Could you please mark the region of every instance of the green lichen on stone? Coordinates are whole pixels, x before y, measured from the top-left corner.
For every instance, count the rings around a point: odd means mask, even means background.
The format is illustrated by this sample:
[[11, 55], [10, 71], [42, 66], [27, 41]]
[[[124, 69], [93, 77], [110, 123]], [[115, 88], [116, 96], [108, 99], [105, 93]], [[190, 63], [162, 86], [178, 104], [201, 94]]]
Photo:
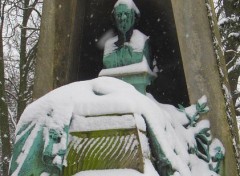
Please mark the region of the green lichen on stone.
[[72, 175], [78, 172], [86, 170], [114, 169], [126, 168], [133, 169], [143, 172], [143, 158], [139, 139], [137, 129], [124, 129], [102, 130], [98, 131], [78, 132], [72, 132], [70, 133], [73, 139], [69, 146], [67, 157], [68, 165], [64, 169], [64, 176]]

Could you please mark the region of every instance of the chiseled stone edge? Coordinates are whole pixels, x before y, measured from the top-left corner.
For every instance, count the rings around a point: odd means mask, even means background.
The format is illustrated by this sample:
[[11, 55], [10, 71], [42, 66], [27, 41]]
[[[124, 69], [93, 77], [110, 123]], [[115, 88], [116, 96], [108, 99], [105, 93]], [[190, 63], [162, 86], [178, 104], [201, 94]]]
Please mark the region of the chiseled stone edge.
[[239, 138], [234, 127], [233, 127], [236, 122], [236, 120], [234, 121], [235, 112], [234, 111], [230, 102], [229, 103], [229, 99], [228, 95], [229, 87], [226, 87], [225, 83], [229, 81], [227, 79], [225, 76], [223, 70], [222, 72], [221, 60], [225, 58], [224, 57], [221, 45], [219, 44], [220, 40], [220, 36], [219, 33], [217, 25], [216, 27], [217, 22], [213, 15], [215, 12], [211, 9], [213, 9], [213, 2], [209, 0], [205, 0], [206, 7], [208, 14], [209, 23], [211, 31], [212, 39], [213, 41], [214, 53], [216, 57], [219, 71], [219, 74], [221, 82], [222, 90], [226, 104], [226, 111], [227, 121], [229, 125], [230, 132], [233, 140], [233, 145], [235, 156], [236, 161], [237, 165], [238, 175], [240, 176], [240, 155], [238, 147], [239, 143]]

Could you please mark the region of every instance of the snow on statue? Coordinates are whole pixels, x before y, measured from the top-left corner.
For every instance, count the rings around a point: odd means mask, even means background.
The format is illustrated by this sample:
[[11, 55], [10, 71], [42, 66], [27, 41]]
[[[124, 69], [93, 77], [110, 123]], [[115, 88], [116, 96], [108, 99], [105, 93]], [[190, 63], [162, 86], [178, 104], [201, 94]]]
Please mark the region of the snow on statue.
[[149, 44], [149, 37], [148, 37], [138, 30], [134, 28], [135, 20], [140, 17], [140, 12], [134, 2], [130, 0], [118, 0], [115, 5], [112, 13], [115, 23], [115, 25], [118, 30], [118, 34], [114, 37], [107, 40], [105, 44], [104, 51], [103, 61], [104, 69], [100, 72], [99, 76], [109, 76], [118, 78], [127, 82], [131, 84], [138, 90], [144, 94], [146, 93], [146, 86], [150, 84], [153, 79], [155, 79], [156, 75], [151, 69], [152, 65], [152, 60], [150, 55]]
[[[119, 173], [133, 173], [130, 175], [146, 175], [150, 176], [157, 175], [157, 171], [165, 170], [167, 175], [198, 176], [199, 174], [204, 176], [217, 175], [214, 170], [218, 164], [217, 155], [224, 155], [224, 149], [218, 139], [212, 144], [207, 142], [206, 148], [211, 147], [211, 152], [203, 152], [198, 149], [197, 145], [203, 135], [209, 133], [209, 123], [206, 119], [194, 124], [199, 119], [199, 113], [207, 111], [206, 101], [206, 97], [201, 98], [198, 103], [180, 111], [173, 106], [160, 104], [155, 101], [150, 95], [145, 96], [138, 92], [130, 85], [120, 80], [114, 78], [102, 77], [93, 80], [73, 83], [57, 89], [49, 93], [28, 106], [25, 110], [18, 124], [16, 132], [16, 138], [10, 172], [11, 175], [41, 175], [41, 173], [49, 173], [49, 175], [61, 175], [62, 171], [68, 164], [66, 158], [68, 145], [74, 138], [69, 133], [80, 130], [85, 131], [99, 129], [104, 126], [108, 128], [112, 127], [101, 123], [88, 129], [88, 126], [81, 126], [81, 119], [85, 119], [87, 124], [88, 117], [97, 118], [97, 116], [109, 114], [134, 114], [134, 120], [137, 126], [141, 144], [144, 162], [144, 168], [143, 173], [129, 169], [120, 168]], [[113, 173], [117, 176], [118, 170], [107, 170], [103, 171], [84, 171], [77, 174], [82, 175], [105, 175]], [[144, 136], [145, 130], [150, 139], [157, 147], [150, 148], [147, 140]], [[153, 171], [153, 166], [152, 162], [157, 166], [156, 171]], [[206, 140], [211, 141], [211, 136], [206, 135]], [[114, 128], [120, 128], [121, 124], [115, 125]], [[132, 128], [131, 126], [125, 125], [124, 128]], [[109, 121], [110, 123], [114, 123], [114, 118], [112, 118], [113, 122]], [[155, 158], [153, 161], [152, 154]], [[203, 147], [206, 144], [202, 143]]]
[[[110, 45], [106, 44], [104, 59], [106, 69], [102, 70], [101, 75], [110, 75], [119, 78], [102, 77], [87, 81], [73, 83], [54, 90], [29, 105], [22, 114], [16, 130], [16, 137], [10, 169], [10, 176], [24, 176], [35, 175], [48, 176], [61, 175], [68, 176], [72, 175], [81, 176], [120, 176], [124, 175], [139, 176], [218, 176], [221, 162], [224, 156], [224, 148], [218, 139], [212, 139], [210, 132], [210, 124], [208, 120], [200, 120], [200, 114], [208, 112], [207, 100], [204, 95], [196, 104], [186, 108], [179, 105], [179, 109], [169, 105], [160, 104], [149, 94], [145, 95], [145, 88], [151, 81], [150, 77], [154, 75], [149, 67], [150, 63], [146, 46], [147, 38], [141, 32], [132, 30], [135, 18], [135, 14], [139, 15], [139, 10], [131, 0], [118, 0], [114, 8], [114, 14], [117, 22], [117, 26], [121, 34], [117, 37], [110, 39]], [[120, 74], [127, 75], [126, 79]], [[145, 77], [147, 72], [149, 77]]]

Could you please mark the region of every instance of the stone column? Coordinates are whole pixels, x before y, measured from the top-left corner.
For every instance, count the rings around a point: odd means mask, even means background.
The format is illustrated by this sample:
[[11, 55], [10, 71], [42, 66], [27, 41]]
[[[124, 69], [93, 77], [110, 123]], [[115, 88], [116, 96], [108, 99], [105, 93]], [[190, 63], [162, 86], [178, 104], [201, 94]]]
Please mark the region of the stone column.
[[44, 2], [43, 13], [42, 19], [40, 38], [37, 55], [36, 71], [34, 89], [34, 99], [38, 98], [42, 96], [55, 88], [77, 80], [77, 74], [79, 61], [81, 37], [82, 36], [84, 16], [85, 10], [85, 0], [67, 0], [69, 1], [61, 0], [52, 0]]
[[208, 113], [206, 118], [210, 119], [212, 135], [218, 138], [223, 142], [226, 152], [222, 169], [220, 175], [229, 176], [235, 176], [239, 175], [237, 167], [237, 162], [236, 157], [237, 147], [233, 144], [233, 140], [236, 140], [236, 144], [238, 144], [238, 139], [236, 121], [232, 101], [228, 99], [227, 89], [230, 90], [227, 78], [227, 73], [224, 58], [222, 54], [213, 42], [215, 39], [215, 44], [219, 42], [218, 33], [216, 26], [212, 26], [210, 25], [214, 19], [208, 20], [213, 17], [207, 15], [210, 15], [206, 7], [211, 8], [211, 3], [209, 4], [202, 0], [171, 0], [173, 9], [177, 32], [183, 63], [189, 96], [191, 103], [195, 103], [202, 95], [206, 95], [208, 99], [208, 103], [211, 111]]
[[35, 78], [33, 96], [34, 98], [38, 98], [53, 89], [53, 68], [54, 54], [55, 28], [55, 8], [54, 10], [55, 1], [53, 0], [51, 1], [45, 1], [43, 4], [43, 13], [41, 21], [41, 32], [38, 47], [36, 66], [35, 74]]

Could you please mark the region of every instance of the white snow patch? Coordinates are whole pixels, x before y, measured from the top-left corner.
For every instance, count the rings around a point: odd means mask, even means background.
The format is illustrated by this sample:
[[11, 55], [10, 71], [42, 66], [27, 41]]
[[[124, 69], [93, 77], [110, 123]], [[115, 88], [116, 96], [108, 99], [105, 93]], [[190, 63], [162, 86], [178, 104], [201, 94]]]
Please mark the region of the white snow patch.
[[44, 172], [43, 173], [42, 172], [40, 176], [50, 176], [50, 173]]
[[60, 140], [60, 143], [55, 143], [53, 144], [52, 153], [54, 155], [58, 153], [59, 151], [63, 150], [63, 151], [67, 149], [67, 134], [65, 133], [63, 133]]
[[232, 97], [230, 92], [226, 85], [223, 84], [222, 87], [225, 92], [225, 94], [226, 102], [229, 103], [231, 101]]
[[207, 103], [207, 99], [206, 95], [205, 95], [201, 97], [198, 101], [199, 104], [202, 104]]
[[138, 129], [144, 132], [146, 132], [146, 124], [142, 116], [138, 114], [134, 114], [135, 120], [136, 120], [136, 124]]
[[145, 57], [144, 55], [143, 58], [142, 62], [133, 64], [120, 67], [113, 68], [103, 69], [100, 71], [99, 76], [113, 76], [111, 77], [117, 76], [133, 74], [143, 73], [147, 73], [155, 77], [157, 76], [156, 73], [151, 70], [149, 66]]
[[229, 37], [234, 37], [238, 38], [240, 35], [239, 31], [237, 34], [237, 32], [233, 32], [229, 34], [228, 37], [231, 38]]
[[99, 130], [118, 129], [129, 129], [136, 128], [136, 123], [134, 118], [133, 115], [111, 116], [103, 116], [91, 117], [87, 117], [75, 115], [74, 114], [70, 129], [71, 131], [69, 132], [80, 131], [94, 131]]
[[223, 24], [228, 22], [229, 20], [229, 18], [228, 18], [224, 17], [226, 18], [221, 18], [218, 22], [218, 26], [222, 25]]
[[55, 165], [61, 165], [62, 163], [62, 157], [58, 155], [56, 155], [55, 158], [54, 158], [52, 163]]
[[222, 152], [223, 152], [224, 155], [225, 153], [225, 147], [224, 149], [223, 144], [218, 140], [220, 139], [213, 139], [213, 140], [210, 146], [209, 151], [211, 156], [215, 156], [215, 155], [217, 152], [216, 148], [219, 147], [220, 147]]
[[172, 176], [181, 176], [179, 172], [175, 172]]
[[192, 176], [220, 176], [214, 172], [210, 170], [209, 171], [209, 167], [207, 163], [200, 159], [196, 156], [194, 155], [190, 155], [191, 166]]
[[102, 170], [98, 170], [82, 171], [74, 175], [75, 176], [125, 176], [123, 175], [130, 176], [159, 176], [157, 172], [155, 170], [150, 160], [146, 159], [145, 162], [145, 168], [144, 166], [145, 173], [141, 173], [133, 169], [114, 169]]
[[133, 9], [134, 10], [136, 14], [140, 14], [140, 12], [136, 5], [135, 4], [132, 0], [119, 0], [115, 3], [114, 8], [121, 4], [127, 5], [128, 9]]

